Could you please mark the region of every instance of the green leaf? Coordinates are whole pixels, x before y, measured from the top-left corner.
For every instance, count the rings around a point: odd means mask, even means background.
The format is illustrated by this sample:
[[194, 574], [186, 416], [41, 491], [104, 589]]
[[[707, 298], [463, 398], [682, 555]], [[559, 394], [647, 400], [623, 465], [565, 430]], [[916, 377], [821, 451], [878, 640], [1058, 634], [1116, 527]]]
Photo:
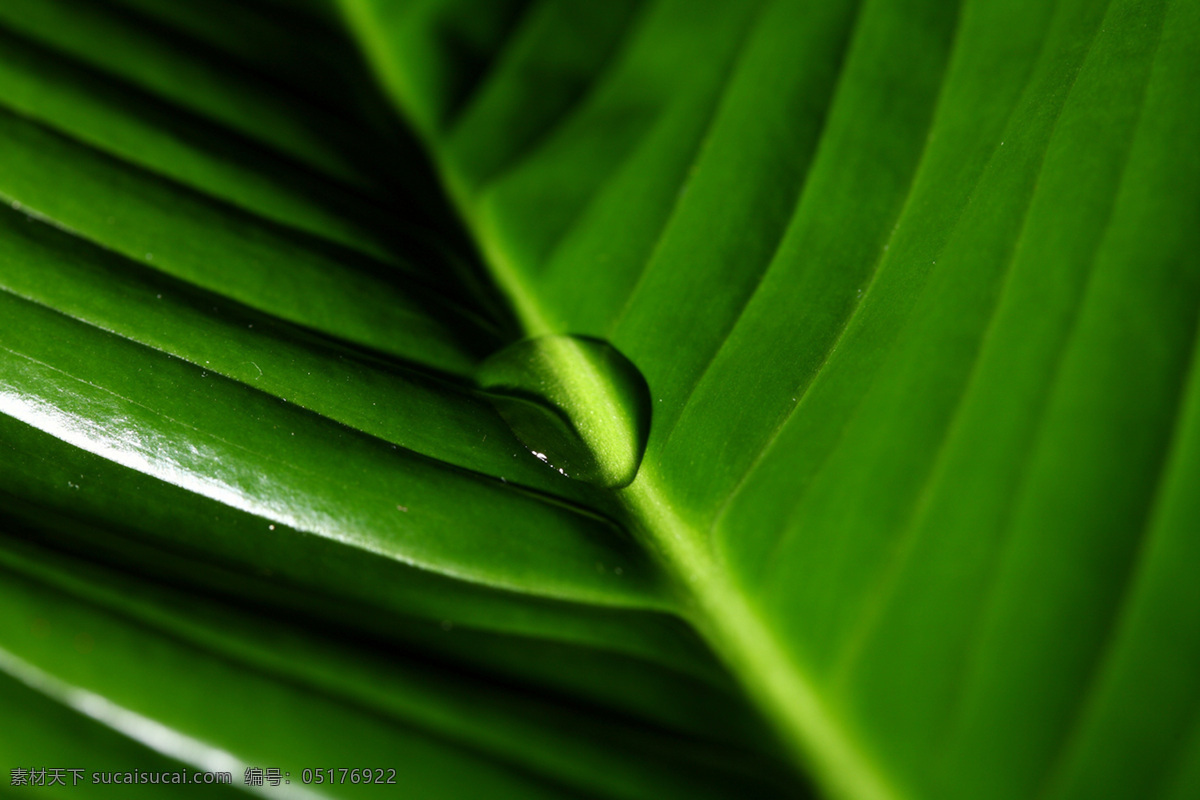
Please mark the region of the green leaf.
[[1200, 555], [1200, 373], [1193, 368], [1200, 315], [1199, 4], [1193, 0], [620, 2], [459, 0], [170, 3], [165, 0], [10, 0], [0, 17], [0, 391], [1, 694], [35, 733], [0, 745], [38, 767], [57, 727], [80, 725], [60, 757], [228, 772], [241, 792], [245, 767], [282, 767], [293, 782], [262, 794], [352, 796], [363, 786], [303, 784], [304, 768], [390, 767], [413, 796], [719, 797], [990, 798], [1192, 797], [1200, 789], [1200, 594], [1190, 574]]

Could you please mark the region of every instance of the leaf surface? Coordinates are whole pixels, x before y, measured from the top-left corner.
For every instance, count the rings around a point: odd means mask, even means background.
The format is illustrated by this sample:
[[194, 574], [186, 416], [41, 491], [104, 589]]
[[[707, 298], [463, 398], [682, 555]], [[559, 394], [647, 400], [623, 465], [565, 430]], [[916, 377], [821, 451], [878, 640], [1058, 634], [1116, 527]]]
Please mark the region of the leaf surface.
[[[1189, 796], [1200, 764], [1200, 599], [1186, 573], [1200, 546], [1200, 386], [1194, 366], [1200, 287], [1200, 109], [1195, 100], [1200, 6], [1191, 0], [1016, 2], [548, 2], [342, 0], [302, 10], [245, 2], [219, 17], [157, 0], [59, 0], [0, 11], [0, 242], [0, 388], [6, 608], [19, 610], [0, 642], [5, 693], [25, 709], [43, 695], [97, 721], [104, 748], [131, 753], [119, 735], [194, 769], [215, 751], [240, 768], [366, 758], [403, 766], [423, 793], [630, 797], [825, 794], [850, 798]], [[574, 435], [603, 467], [605, 489], [546, 467]], [[375, 85], [420, 138], [466, 232], [436, 195]], [[37, 633], [51, 617], [96, 643], [82, 659]], [[620, 368], [628, 360], [647, 392], [649, 424]], [[520, 398], [498, 402], [496, 374], [520, 376]], [[524, 365], [498, 374], [495, 354], [508, 345]], [[185, 689], [162, 693], [161, 675], [182, 675]], [[285, 713], [253, 715], [251, 696]], [[128, 716], [159, 726], [139, 739]]]

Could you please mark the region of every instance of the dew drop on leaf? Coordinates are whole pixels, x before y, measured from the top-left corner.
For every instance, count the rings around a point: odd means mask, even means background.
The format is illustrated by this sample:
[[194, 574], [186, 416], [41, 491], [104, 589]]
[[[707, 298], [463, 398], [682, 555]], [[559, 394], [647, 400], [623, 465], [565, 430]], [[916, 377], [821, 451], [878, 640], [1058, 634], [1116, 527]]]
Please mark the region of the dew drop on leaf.
[[608, 488], [627, 486], [635, 477], [642, 458], [649, 429], [651, 400], [645, 379], [629, 360], [606, 342], [583, 337], [553, 335], [520, 341], [493, 355], [482, 364], [476, 377], [484, 393], [533, 456], [561, 475]]

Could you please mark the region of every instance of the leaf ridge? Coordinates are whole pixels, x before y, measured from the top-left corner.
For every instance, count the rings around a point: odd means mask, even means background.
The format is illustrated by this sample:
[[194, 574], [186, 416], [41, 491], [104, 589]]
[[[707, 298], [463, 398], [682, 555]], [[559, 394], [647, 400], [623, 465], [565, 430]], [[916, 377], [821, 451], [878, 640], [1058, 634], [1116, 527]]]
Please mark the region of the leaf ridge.
[[1119, 654], [1119, 647], [1127, 634], [1134, 607], [1133, 600], [1141, 586], [1140, 577], [1145, 574], [1149, 552], [1155, 543], [1160, 508], [1167, 498], [1170, 477], [1179, 457], [1178, 435], [1182, 429], [1195, 382], [1192, 377], [1198, 373], [1200, 346], [1200, 326], [1190, 345], [1188, 368], [1183, 377], [1172, 425], [1171, 442], [1160, 462], [1151, 503], [1147, 507], [1138, 540], [1137, 550], [1124, 579], [1117, 613], [1108, 628], [1102, 648], [1094, 662], [1084, 689], [1075, 705], [1077, 709], [1070, 732], [1060, 741], [1053, 764], [1046, 771], [1037, 794], [1038, 800], [1044, 800], [1057, 792], [1073, 757], [1085, 733], [1087, 724], [1093, 720], [1101, 693]]
[[[887, 253], [907, 215], [926, 166], [930, 140], [928, 136], [922, 148], [917, 167], [913, 170], [895, 216], [896, 221], [871, 269], [869, 279], [860, 296], [855, 299], [852, 310], [844, 319], [837, 334], [823, 355], [822, 360], [811, 373], [807, 382], [797, 389], [795, 403], [778, 421], [768, 436], [759, 447], [756, 455], [730, 490], [722, 503], [715, 511], [708, 532], [709, 537], [713, 537], [736, 499], [744, 489], [777, 441], [790, 420], [798, 413], [832, 357], [863, 310], [887, 257]], [[930, 127], [934, 126], [946, 87], [944, 78], [930, 116]], [[957, 52], [958, 27], [961, 23], [963, 6], [967, 0], [960, 0], [952, 37]], [[952, 54], [946, 61], [942, 75], [947, 74], [958, 56]]]
[[[262, 179], [262, 175], [240, 163], [251, 157], [276, 163], [290, 174], [298, 173], [303, 181], [319, 185], [324, 193], [334, 192], [344, 195], [343, 201], [358, 204], [357, 213], [367, 213], [367, 203], [377, 202], [363, 188], [322, 172], [286, 151], [277, 150], [219, 121], [202, 116], [168, 99], [152, 93], [118, 76], [92, 69], [75, 58], [0, 26], [0, 48], [19, 53], [12, 61], [29, 66], [29, 71], [54, 72], [50, 80], [59, 92], [82, 94], [145, 133], [148, 117], [159, 123], [169, 120], [175, 146], [200, 155], [208, 168], [217, 169], [213, 159], [227, 160], [230, 151], [238, 151], [234, 157], [237, 180]], [[37, 102], [23, 102], [8, 96], [0, 100], [5, 111], [51, 130], [56, 134], [167, 181], [174, 182], [279, 225], [384, 262], [395, 262], [395, 257], [379, 244], [355, 238], [362, 228], [325, 202], [313, 205], [325, 223], [317, 226], [312, 219], [301, 221], [295, 211], [264, 210], [257, 185], [250, 188], [254, 198], [234, 197], [228, 177], [230, 170], [222, 169], [224, 176], [207, 180], [197, 169], [168, 172], [164, 161], [132, 153], [131, 144], [121, 147], [121, 133], [99, 133], [72, 126], [61, 114], [36, 112]], [[398, 222], [409, 236], [420, 237], [420, 232]], [[332, 225], [343, 227], [341, 237], [333, 237]], [[42, 87], [32, 91], [27, 86], [26, 91], [40, 97]]]
[[[539, 152], [587, 105], [588, 99], [596, 93], [630, 46], [633, 34], [640, 25], [651, 3], [641, 3], [635, 11], [624, 19], [618, 40], [608, 50], [602, 62], [589, 77], [587, 86], [566, 109], [534, 135], [518, 152], [514, 153], [508, 164], [498, 168], [491, 174], [482, 177], [477, 184], [477, 194], [484, 195], [490, 187], [502, 182], [506, 176], [519, 169], [522, 163], [529, 161]], [[453, 140], [464, 124], [475, 106], [485, 94], [489, 82], [496, 73], [495, 64], [505, 59], [522, 42], [511, 40], [507, 43], [507, 48], [498, 55], [489, 71], [489, 77], [477, 87], [458, 115], [447, 127], [447, 138]], [[537, 21], [530, 6], [536, 5], [539, 10], [551, 6], [546, 1], [526, 7], [527, 20], [520, 23], [532, 25]], [[519, 34], [514, 25], [514, 37], [528, 35], [528, 31]]]
[[[562, 587], [542, 587], [543, 591], [535, 594], [509, 576], [465, 570], [453, 553], [447, 555], [414, 554], [389, 539], [364, 536], [358, 525], [346, 525], [322, 497], [302, 507], [293, 503], [284, 506], [268, 502], [234, 481], [244, 477], [241, 472], [201, 480], [185, 469], [180, 472], [169, 455], [164, 461], [159, 454], [104, 441], [90, 442], [85, 432], [72, 427], [62, 435], [46, 426], [62, 426], [58, 417], [71, 417], [70, 412], [61, 412], [41, 397], [28, 402], [7, 391], [0, 394], [7, 415], [85, 450], [165, 482], [245, 511], [350, 547], [404, 563], [413, 568], [473, 584], [530, 596], [581, 602], [600, 607], [627, 608], [657, 607], [649, 595], [637, 591], [637, 603], [628, 604], [633, 595], [598, 593], [593, 586], [582, 593], [564, 591]], [[211, 430], [207, 431], [104, 386], [95, 383], [25, 353], [0, 344], [0, 351], [66, 378], [180, 427], [195, 430], [201, 440], [215, 442], [253, 457], [247, 464], [263, 460], [283, 466], [283, 474], [302, 474], [328, 482], [331, 476], [312, 473], [312, 469], [262, 450], [250, 448], [226, 438]], [[606, 527], [612, 526], [612, 520], [595, 511], [566, 500], [406, 450], [409, 457], [432, 468], [544, 506], [550, 513], [565, 512]], [[302, 408], [296, 411], [349, 431], [354, 430], [345, 424]], [[374, 436], [353, 431], [366, 442], [379, 440]], [[266, 394], [253, 387], [245, 387], [255, 394]], [[128, 457], [114, 457], [124, 450]]]
[[[1000, 283], [1003, 287], [993, 303], [968, 376], [942, 435], [935, 456], [903, 529], [896, 538], [895, 555], [890, 561], [886, 573], [879, 578], [871, 600], [864, 602], [857, 625], [848, 634], [839, 655], [835, 657], [834, 682], [850, 671], [893, 586], [898, 580], [914, 551], [921, 521], [931, 499], [937, 476], [945, 471], [955, 432], [960, 426], [965, 407], [979, 379], [980, 357], [993, 335], [1018, 255], [1026, 238], [1029, 219], [1043, 169], [1060, 117], [1070, 100], [1073, 84], [1064, 94], [1055, 111], [1054, 121], [1040, 150], [1039, 165], [1025, 202], [1020, 225], [1008, 254]], [[1027, 96], [1036, 78], [1036, 74], [1030, 76], [1022, 95]], [[1009, 115], [1009, 126], [1023, 103], [1017, 102]], [[993, 148], [988, 160], [989, 167], [998, 153], [998, 146]], [[1045, 54], [1047, 40], [1043, 39], [1041, 54]], [[1086, 52], [1080, 60], [1080, 70], [1086, 59]], [[1005, 138], [1010, 138], [1011, 130], [1007, 125]], [[1095, 249], [1101, 247], [1099, 237]], [[986, 167], [980, 178], [986, 175]], [[1093, 32], [1093, 41], [1098, 32]]]
[[[86, 53], [77, 52], [79, 44], [77, 32], [67, 28], [58, 29], [53, 21], [59, 3], [49, 4], [20, 0], [20, 10], [43, 7], [50, 16], [30, 15], [17, 24], [18, 15], [6, 8], [0, 14], [0, 28], [12, 35], [35, 41], [44, 49], [57, 52], [107, 77], [132, 83], [152, 95], [166, 99], [169, 81], [165, 82], [156, 76], [122, 74], [119, 67], [123, 51], [114, 46], [119, 42], [121, 47], [147, 47], [174, 65], [184, 65], [189, 79], [208, 83], [209, 97], [198, 99], [191, 111], [215, 123], [235, 127], [233, 114], [211, 98], [212, 83], [207, 81], [214, 73], [210, 64], [201, 59], [201, 70], [184, 52], [165, 47], [137, 27], [118, 20], [114, 26], [110, 9], [92, 4], [70, 3], [76, 14], [85, 15], [94, 26], [92, 36], [100, 34], [110, 38], [111, 52], [93, 48]], [[334, 180], [369, 188], [371, 184], [326, 140], [330, 130], [302, 130], [303, 141], [297, 139], [287, 140], [279, 123], [290, 124], [278, 111], [278, 87], [265, 86], [250, 72], [236, 64], [230, 63], [233, 72], [246, 78], [242, 83], [221, 83], [221, 89], [225, 90], [231, 85], [250, 86], [257, 102], [261, 104], [254, 124], [243, 127], [243, 133], [259, 141], [266, 147], [285, 151]], [[320, 116], [306, 120], [313, 127], [325, 126]], [[177, 94], [173, 99], [180, 100], [185, 95]], [[228, 61], [217, 56], [219, 64]], [[194, 91], [187, 97], [198, 97]]]
[[[1154, 481], [1154, 489], [1144, 513], [1136, 553], [1125, 576], [1117, 613], [1107, 632], [1105, 643], [1094, 662], [1087, 685], [1076, 704], [1075, 722], [1070, 731], [1060, 742], [1054, 762], [1047, 771], [1038, 794], [1039, 799], [1050, 796], [1061, 781], [1073, 753], [1083, 736], [1085, 725], [1094, 712], [1107, 674], [1117, 656], [1117, 648], [1128, 625], [1133, 606], [1131, 599], [1139, 588], [1139, 577], [1146, 569], [1145, 563], [1155, 538], [1156, 524], [1166, 499], [1172, 473], [1178, 466], [1182, 444], [1179, 439], [1184, 427], [1193, 392], [1198, 386], [1195, 376], [1200, 374], [1200, 323], [1194, 323], [1196, 331], [1191, 340], [1186, 358], [1186, 368], [1182, 374], [1169, 436]], [[1128, 168], [1142, 123], [1154, 70], [1147, 70], [1138, 110], [1138, 119], [1125, 155], [1120, 183], [1114, 197], [1100, 242], [1111, 229], [1112, 217], [1126, 183]], [[1151, 58], [1156, 64], [1170, 0], [1159, 4], [1156, 36]], [[1193, 313], [1193, 318], [1200, 321], [1200, 313]]]
[[[1070, 331], [1063, 341], [1055, 360], [1054, 373], [1043, 396], [1042, 411], [1037, 424], [1038, 431], [1029, 445], [1029, 452], [1034, 452], [1045, 435], [1048, 407], [1062, 380], [1062, 375], [1073, 340], [1077, 338], [1081, 319], [1081, 312], [1093, 283], [1095, 269], [1088, 269], [1085, 274], [1085, 283], [1080, 289], [1079, 300], [1074, 307]], [[1011, 531], [1020, 497], [1028, 493], [1031, 476], [1027, 470], [1022, 476], [1020, 486], [1016, 488], [1013, 501], [1006, 506], [1006, 518], [1001, 537], [1004, 542], [1002, 550], [1010, 550], [1012, 540]], [[993, 562], [995, 568], [990, 582], [989, 597], [978, 617], [979, 624], [994, 612], [995, 600], [998, 587], [998, 573], [1004, 561], [1002, 557]], [[980, 657], [977, 647], [966, 654], [967, 672], [978, 672]], [[1082, 70], [1082, 66], [1072, 74], [1072, 87]], [[977, 646], [983, 639], [977, 635], [970, 640]], [[1093, 35], [1089, 41], [1088, 48], [1090, 52], [1097, 37]], [[1103, 236], [1097, 238], [1097, 243], [1094, 252], [1101, 246]], [[1111, 0], [1106, 0], [1106, 6], [1111, 10]], [[965, 690], [965, 685], [959, 692], [960, 699]], [[1109, 215], [1110, 220], [1112, 208], [1110, 204]]]
[[[824, 142], [831, 111], [836, 102], [845, 76], [844, 67], [851, 51], [856, 29], [860, 21], [865, 0], [856, 0], [851, 30], [839, 48], [836, 85], [830, 93], [820, 113], [821, 118], [815, 140], [818, 144], [809, 155], [801, 180], [795, 189], [791, 215], [787, 223], [778, 231], [770, 253], [760, 270], [754, 285], [744, 294], [739, 311], [728, 321], [718, 347], [708, 355], [702, 369], [696, 373], [689, 386], [680, 399], [681, 408], [686, 408], [690, 403], [697, 389], [710, 373], [717, 358], [728, 343], [728, 334], [738, 326], [761, 286], [779, 258], [781, 249], [788, 236], [806, 193], [810, 188], [811, 167], [820, 157], [820, 143]], [[669, 426], [660, 434], [664, 451], [668, 448], [672, 437], [684, 416], [682, 411], [672, 418]]]
[[747, 55], [742, 45], [752, 36], [769, 3], [760, 3], [741, 35], [737, 49], [739, 54], [730, 61], [722, 72], [719, 84], [708, 103], [708, 110], [703, 133], [697, 140], [689, 160], [689, 166], [679, 190], [675, 193], [669, 212], [664, 216], [662, 225], [655, 237], [649, 253], [640, 266], [637, 278], [630, 288], [622, 305], [607, 324], [606, 328], [609, 335], [617, 329], [634, 302], [649, 270], [663, 247], [667, 234], [678, 215], [686, 193], [685, 189], [691, 172], [703, 158], [716, 123], [719, 117], [722, 104], [742, 61]]

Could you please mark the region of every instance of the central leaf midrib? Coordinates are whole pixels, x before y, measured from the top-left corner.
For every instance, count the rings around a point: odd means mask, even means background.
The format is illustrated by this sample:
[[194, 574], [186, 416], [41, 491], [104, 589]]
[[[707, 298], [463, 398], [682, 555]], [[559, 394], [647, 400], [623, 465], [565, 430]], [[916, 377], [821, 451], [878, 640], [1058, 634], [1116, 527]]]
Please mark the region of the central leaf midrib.
[[[627, 516], [626, 523], [641, 545], [649, 551], [672, 582], [681, 604], [679, 611], [729, 668], [798, 764], [807, 768], [816, 782], [832, 796], [868, 800], [898, 800], [904, 796], [876, 764], [819, 692], [816, 682], [796, 662], [763, 619], [759, 611], [723, 569], [705, 534], [683, 519], [674, 508], [661, 477], [650, 463], [643, 463], [631, 485], [613, 492]], [[484, 265], [513, 310], [520, 332], [530, 338], [560, 333], [535, 290], [528, 283], [467, 188], [466, 182], [426, 130], [413, 124], [435, 164], [441, 183], [481, 254]], [[584, 416], [600, 416], [624, 413], [613, 386], [581, 356], [573, 357], [562, 352], [549, 362], [566, 395], [583, 406], [574, 410]], [[381, 74], [385, 86], [405, 98], [404, 81], [381, 57], [383, 46], [356, 0], [341, 0], [341, 9], [349, 24], [363, 39], [366, 55]], [[398, 104], [401, 113], [410, 116], [402, 101]]]
[[818, 691], [815, 681], [801, 669], [763, 619], [758, 609], [723, 571], [701, 532], [680, 518], [662, 488], [661, 478], [647, 465], [629, 487], [618, 492], [640, 541], [652, 551], [674, 582], [685, 604], [683, 613], [735, 675], [798, 762], [810, 768], [816, 780], [834, 796], [867, 800], [895, 800], [902, 795], [879, 769]]
[[[819, 692], [815, 681], [795, 662], [745, 594], [733, 582], [708, 544], [708, 536], [678, 515], [665, 488], [665, 482], [650, 463], [643, 463], [632, 485], [613, 491], [626, 513], [628, 528], [667, 573], [681, 602], [680, 614], [698, 631], [735, 676], [798, 763], [804, 765], [831, 796], [869, 800], [896, 800], [903, 796], [868, 755]], [[558, 333], [534, 289], [526, 284], [517, 266], [465, 194], [452, 190], [461, 184], [453, 178], [454, 169], [443, 161], [439, 166], [454, 203], [481, 252], [485, 265], [511, 304], [523, 333], [530, 338]], [[563, 350], [550, 363], [566, 394], [582, 407], [573, 410], [582, 416], [610, 416], [624, 413], [613, 385], [585, 359]]]

